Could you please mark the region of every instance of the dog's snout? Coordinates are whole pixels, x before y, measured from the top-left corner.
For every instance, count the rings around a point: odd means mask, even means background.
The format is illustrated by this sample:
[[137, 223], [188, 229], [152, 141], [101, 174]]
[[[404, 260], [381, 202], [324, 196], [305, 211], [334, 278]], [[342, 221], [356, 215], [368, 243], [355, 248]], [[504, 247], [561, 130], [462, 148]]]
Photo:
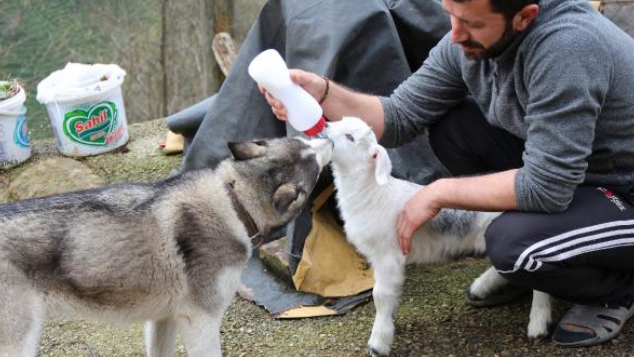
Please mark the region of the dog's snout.
[[334, 142], [329, 138], [322, 139], [314, 139], [310, 141], [310, 144], [316, 152], [319, 163], [322, 167], [326, 166], [331, 160], [334, 146]]

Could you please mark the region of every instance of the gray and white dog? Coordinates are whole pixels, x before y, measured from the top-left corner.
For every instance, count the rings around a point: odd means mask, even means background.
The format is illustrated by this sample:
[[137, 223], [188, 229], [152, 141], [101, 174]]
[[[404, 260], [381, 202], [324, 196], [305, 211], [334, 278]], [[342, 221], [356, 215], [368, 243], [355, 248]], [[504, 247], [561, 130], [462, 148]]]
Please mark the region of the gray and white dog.
[[31, 357], [37, 354], [40, 333], [46, 319], [57, 317], [82, 317], [118, 322], [146, 321], [146, 347], [148, 356], [171, 356], [176, 332], [180, 331], [189, 356], [221, 356], [220, 335], [221, 319], [236, 291], [240, 275], [251, 254], [250, 236], [265, 235], [290, 221], [302, 208], [315, 184], [322, 168], [329, 163], [333, 143], [323, 139], [307, 141], [298, 137], [229, 144], [234, 159], [226, 159], [215, 169], [188, 172], [161, 182], [146, 184], [125, 184], [22, 201], [0, 206], [0, 357]]

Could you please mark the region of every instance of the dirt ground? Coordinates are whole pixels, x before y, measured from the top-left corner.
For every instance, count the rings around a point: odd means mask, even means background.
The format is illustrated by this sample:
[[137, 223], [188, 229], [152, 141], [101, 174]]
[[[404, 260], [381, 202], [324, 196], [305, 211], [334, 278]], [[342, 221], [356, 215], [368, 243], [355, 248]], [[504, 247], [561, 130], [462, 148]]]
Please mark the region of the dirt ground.
[[[392, 355], [400, 357], [460, 357], [488, 356], [493, 357], [549, 356], [558, 357], [617, 357], [634, 356], [634, 324], [626, 326], [622, 335], [612, 342], [597, 347], [573, 349], [555, 347], [548, 341], [530, 342], [525, 336], [531, 300], [525, 299], [504, 307], [477, 309], [464, 304], [464, 291], [473, 278], [486, 269], [487, 262], [480, 259], [468, 258], [454, 263], [411, 268], [395, 322], [397, 331]], [[374, 308], [371, 303], [359, 307], [343, 316], [295, 320], [275, 320], [262, 308], [237, 297], [224, 317], [222, 331], [222, 344], [224, 355], [237, 357], [258, 356], [264, 357], [309, 356], [367, 356], [366, 342], [373, 322]], [[144, 356], [142, 325], [120, 326], [82, 321], [78, 322], [52, 322], [47, 325], [41, 345], [41, 356]], [[566, 302], [556, 302], [555, 318], [560, 318], [569, 306]], [[186, 356], [183, 346], [179, 343], [176, 356]]]

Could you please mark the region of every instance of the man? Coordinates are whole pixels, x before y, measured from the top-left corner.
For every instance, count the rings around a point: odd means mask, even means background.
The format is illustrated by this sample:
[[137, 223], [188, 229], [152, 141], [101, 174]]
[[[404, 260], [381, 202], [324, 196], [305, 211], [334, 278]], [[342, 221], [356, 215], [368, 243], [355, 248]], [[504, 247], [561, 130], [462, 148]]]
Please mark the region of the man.
[[[584, 0], [443, 0], [443, 8], [450, 17], [452, 29], [431, 52], [421, 68], [397, 88], [389, 98], [356, 93], [311, 73], [295, 70], [291, 78], [322, 103], [325, 115], [333, 121], [346, 114], [361, 117], [370, 124], [384, 146], [399, 146], [430, 128], [431, 147], [454, 178], [438, 180], [422, 189], [403, 208], [396, 228], [403, 253], [407, 255], [414, 231], [435, 216], [441, 208], [505, 211], [486, 231], [487, 252], [493, 264], [519, 291], [537, 289], [576, 304], [556, 327], [552, 337], [555, 343], [564, 346], [586, 346], [602, 343], [615, 337], [634, 312], [634, 126], [634, 40], [600, 15]], [[281, 103], [263, 91], [276, 116], [284, 120], [287, 112]], [[491, 301], [506, 302], [504, 298], [491, 296]]]

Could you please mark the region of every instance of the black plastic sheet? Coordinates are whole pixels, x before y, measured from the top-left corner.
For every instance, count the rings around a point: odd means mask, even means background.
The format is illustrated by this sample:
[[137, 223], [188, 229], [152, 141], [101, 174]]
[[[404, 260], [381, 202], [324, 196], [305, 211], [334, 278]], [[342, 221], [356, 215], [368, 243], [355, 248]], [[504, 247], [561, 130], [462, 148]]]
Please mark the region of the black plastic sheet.
[[[450, 29], [449, 20], [438, 0], [270, 0], [265, 5], [241, 47], [235, 63], [218, 93], [199, 103], [167, 118], [168, 128], [186, 137], [184, 169], [189, 170], [214, 166], [229, 155], [226, 142], [300, 134], [283, 122], [276, 120], [256, 85], [247, 72], [248, 63], [261, 51], [272, 48], [277, 50], [285, 59], [289, 68], [298, 68], [329, 77], [336, 82], [358, 91], [380, 95], [388, 95], [423, 63], [430, 50]], [[388, 150], [393, 164], [393, 175], [423, 184], [442, 176], [442, 168], [431, 152], [426, 136], [422, 136], [400, 148]], [[255, 292], [257, 302], [274, 311], [303, 303], [301, 296], [305, 295], [305, 302], [314, 302], [316, 297], [296, 292], [282, 295], [275, 291], [274, 284], [267, 284], [259, 289], [253, 286], [264, 271], [252, 263], [242, 277]], [[301, 256], [303, 241], [311, 228], [310, 208], [306, 210], [283, 231], [278, 232], [277, 236], [287, 236], [291, 245], [291, 270], [296, 264], [292, 257]], [[280, 291], [286, 291], [287, 287], [280, 287]]]

